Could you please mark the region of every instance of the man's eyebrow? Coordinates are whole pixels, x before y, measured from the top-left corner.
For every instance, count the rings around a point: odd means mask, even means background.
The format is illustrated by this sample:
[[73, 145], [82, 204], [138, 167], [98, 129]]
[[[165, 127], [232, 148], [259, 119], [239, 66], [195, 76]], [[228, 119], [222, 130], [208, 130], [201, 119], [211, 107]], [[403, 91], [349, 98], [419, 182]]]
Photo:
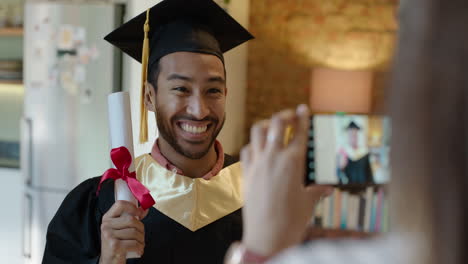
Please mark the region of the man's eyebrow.
[[192, 78], [178, 74], [174, 73], [168, 76], [167, 80], [182, 80], [191, 82], [192, 80]]
[[211, 82], [218, 82], [222, 84], [225, 84], [225, 79], [219, 76], [217, 76], [213, 77], [208, 78], [208, 80], [206, 81]]

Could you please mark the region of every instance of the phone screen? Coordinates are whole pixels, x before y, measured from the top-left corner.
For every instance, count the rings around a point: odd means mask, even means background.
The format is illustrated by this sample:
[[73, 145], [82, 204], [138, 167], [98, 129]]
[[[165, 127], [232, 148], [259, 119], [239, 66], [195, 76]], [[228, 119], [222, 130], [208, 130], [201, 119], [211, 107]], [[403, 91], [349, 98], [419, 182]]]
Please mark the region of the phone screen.
[[386, 184], [390, 179], [389, 157], [390, 151], [390, 119], [384, 116], [366, 115], [315, 115], [310, 118], [309, 138], [306, 155], [306, 167], [305, 184], [319, 184], [339, 186], [362, 186]]

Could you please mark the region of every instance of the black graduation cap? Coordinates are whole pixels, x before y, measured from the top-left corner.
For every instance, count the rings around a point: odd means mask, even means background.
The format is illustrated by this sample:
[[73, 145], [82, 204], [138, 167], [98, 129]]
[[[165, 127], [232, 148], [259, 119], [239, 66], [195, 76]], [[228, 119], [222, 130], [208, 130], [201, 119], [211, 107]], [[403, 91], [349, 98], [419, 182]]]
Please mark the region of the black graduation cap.
[[361, 128], [353, 121], [351, 121], [347, 127], [346, 129], [356, 129], [360, 130]]
[[[148, 35], [149, 39], [149, 67], [163, 56], [174, 52], [183, 51], [212, 54], [217, 56], [223, 61], [223, 53], [253, 38], [251, 34], [235, 20], [223, 9], [211, 0], [164, 0], [149, 9], [149, 31]], [[139, 62], [142, 62], [142, 53], [144, 36], [143, 32], [143, 28], [146, 18], [146, 12], [143, 12], [106, 36], [105, 39]]]
[[162, 57], [171, 53], [184, 51], [209, 54], [217, 56], [224, 63], [223, 53], [253, 38], [253, 36], [224, 10], [211, 0], [164, 0], [132, 19], [103, 38], [142, 64], [142, 81], [140, 107], [140, 142], [146, 142], [148, 137], [147, 132], [147, 113], [144, 102], [144, 92], [148, 69]]

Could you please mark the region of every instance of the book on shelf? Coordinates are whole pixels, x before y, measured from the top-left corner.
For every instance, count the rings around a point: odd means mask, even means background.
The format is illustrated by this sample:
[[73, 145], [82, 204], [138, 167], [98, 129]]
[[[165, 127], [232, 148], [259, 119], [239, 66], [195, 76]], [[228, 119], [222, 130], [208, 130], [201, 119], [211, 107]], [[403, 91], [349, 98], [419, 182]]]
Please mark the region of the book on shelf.
[[365, 196], [362, 194], [361, 194], [358, 199], [359, 199], [358, 212], [358, 230], [362, 231], [364, 230], [365, 216], [366, 208], [367, 208]]
[[334, 208], [333, 213], [334, 211], [333, 219], [333, 223], [331, 223], [330, 227], [332, 228], [337, 227], [339, 226], [341, 217], [341, 192], [339, 189], [335, 189], [335, 190], [332, 196], [333, 196], [334, 204]]
[[357, 231], [369, 233], [383, 232], [387, 232], [389, 228], [388, 199], [384, 186], [370, 186], [358, 192], [339, 189], [335, 189], [334, 193], [330, 196], [320, 201], [317, 205], [314, 212], [313, 221], [316, 227], [327, 229], [337, 229]]
[[322, 227], [327, 228], [330, 222], [330, 210], [334, 209], [330, 206], [330, 197], [327, 197], [322, 200], [323, 211], [322, 209], [323, 215], [322, 217], [323, 223]]
[[342, 192], [341, 195], [341, 212], [340, 223], [339, 227], [342, 229], [346, 229], [347, 228], [347, 224], [348, 206], [348, 201], [347, 203], [348, 197], [348, 193], [346, 192]]

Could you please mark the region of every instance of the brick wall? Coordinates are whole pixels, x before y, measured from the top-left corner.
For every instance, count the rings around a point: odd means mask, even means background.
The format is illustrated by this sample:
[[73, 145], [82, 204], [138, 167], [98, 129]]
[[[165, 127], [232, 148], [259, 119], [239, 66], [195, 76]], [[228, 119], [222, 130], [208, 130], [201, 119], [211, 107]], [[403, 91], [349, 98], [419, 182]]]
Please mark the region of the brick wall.
[[[250, 2], [250, 24], [249, 29], [257, 38], [249, 43], [245, 122], [246, 142], [248, 138], [248, 132], [254, 122], [271, 116], [271, 114], [285, 108], [290, 108], [302, 103], [309, 103], [309, 90], [312, 67], [318, 65], [322, 67], [338, 67], [341, 59], [344, 69], [365, 69], [362, 65], [371, 65], [369, 71], [377, 68], [379, 72], [375, 75], [373, 91], [372, 110], [380, 113], [384, 108], [384, 81], [386, 76], [384, 72], [388, 61], [383, 62], [384, 55], [380, 56], [378, 62], [372, 63], [371, 58], [383, 51], [388, 58], [391, 53], [394, 37], [392, 32], [396, 30], [396, 23], [393, 19], [397, 4], [396, 0], [343, 1], [331, 0], [323, 1], [319, 0], [263, 0]], [[304, 52], [310, 43], [310, 48], [323, 47], [313, 55]], [[341, 21], [345, 28], [343, 32], [335, 31], [340, 28], [337, 21]], [[368, 47], [376, 49], [368, 52], [371, 56], [367, 54], [363, 47]], [[327, 48], [328, 44], [335, 47], [336, 54]], [[321, 28], [320, 23], [328, 29], [317, 30]], [[355, 33], [353, 29], [355, 24], [358, 29]], [[364, 59], [368, 58], [369, 62], [363, 63]], [[325, 44], [319, 45], [318, 39]], [[342, 50], [348, 49], [351, 51], [347, 53]], [[329, 54], [328, 58], [320, 54]], [[369, 44], [369, 39], [375, 42]], [[379, 17], [386, 18], [379, 21]], [[343, 44], [343, 49], [338, 46]]]
[[305, 65], [301, 65], [291, 56], [291, 52], [286, 46], [281, 47], [282, 43], [278, 43], [278, 36], [272, 36], [269, 32], [283, 22], [284, 18], [289, 11], [298, 7], [293, 3], [301, 1], [251, 1], [250, 12], [250, 30], [257, 39], [249, 43], [248, 74], [248, 81], [246, 97], [246, 134], [248, 139], [248, 132], [253, 123], [258, 120], [270, 117], [275, 112], [288, 107], [293, 107], [301, 103], [307, 103], [309, 96], [309, 87], [311, 68]]

